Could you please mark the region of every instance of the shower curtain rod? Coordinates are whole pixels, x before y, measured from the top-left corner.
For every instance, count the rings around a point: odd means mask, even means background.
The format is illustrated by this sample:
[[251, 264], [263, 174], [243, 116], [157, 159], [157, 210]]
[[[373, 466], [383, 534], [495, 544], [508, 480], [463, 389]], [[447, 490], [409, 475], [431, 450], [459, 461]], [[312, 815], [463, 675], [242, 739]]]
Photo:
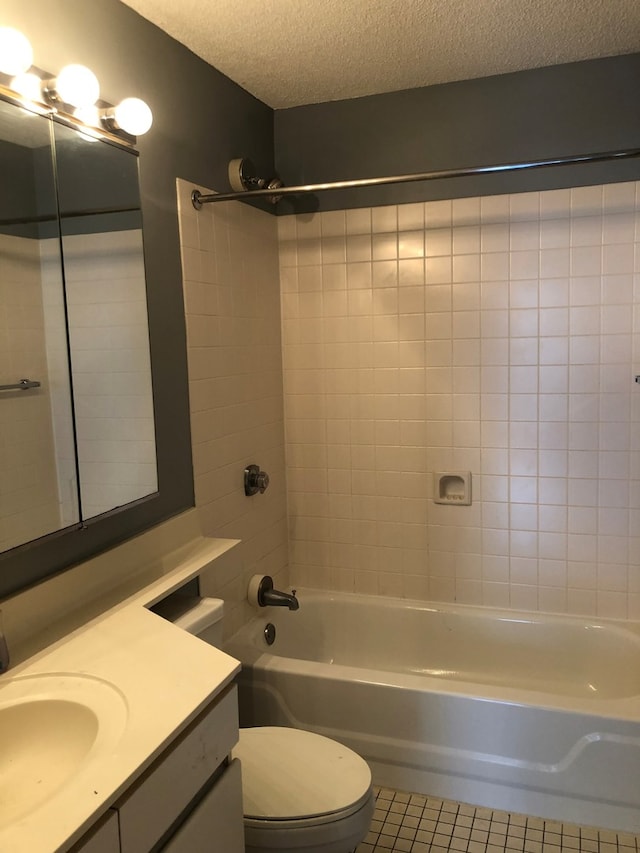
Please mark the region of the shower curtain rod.
[[640, 156], [640, 149], [629, 149], [600, 153], [553, 158], [541, 160], [506, 164], [443, 170], [374, 178], [340, 181], [285, 187], [270, 187], [225, 193], [202, 194], [197, 190], [192, 191], [192, 203], [198, 210], [203, 204], [244, 199], [251, 197], [275, 197], [277, 201], [282, 197], [291, 195], [378, 186], [452, 178], [504, 172], [533, 170], [539, 168], [629, 159]]

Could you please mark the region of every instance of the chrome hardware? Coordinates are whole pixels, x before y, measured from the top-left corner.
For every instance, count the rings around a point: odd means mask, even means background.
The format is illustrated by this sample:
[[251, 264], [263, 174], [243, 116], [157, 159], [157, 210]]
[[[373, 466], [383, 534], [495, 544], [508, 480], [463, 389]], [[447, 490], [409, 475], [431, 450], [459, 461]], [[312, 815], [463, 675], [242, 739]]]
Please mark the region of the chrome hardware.
[[41, 386], [41, 382], [27, 379], [22, 379], [17, 383], [2, 385], [0, 385], [0, 391], [17, 390], [27, 390]]
[[273, 623], [267, 623], [265, 627], [263, 632], [265, 641], [269, 646], [273, 645], [276, 637], [276, 629]]
[[194, 207], [199, 210], [204, 204], [245, 199], [248, 191], [254, 198], [265, 197], [274, 201], [286, 196], [365, 187], [374, 187], [414, 182], [430, 181], [497, 173], [520, 172], [528, 170], [577, 164], [600, 163], [640, 157], [639, 148], [580, 155], [563, 156], [540, 160], [430, 171], [417, 173], [352, 180], [335, 181], [279, 188], [277, 196], [273, 193], [274, 187], [253, 175], [250, 162], [241, 159], [230, 161], [230, 173], [234, 178], [231, 183], [234, 191], [230, 193], [219, 193], [203, 194], [196, 190], [192, 195]]
[[[284, 184], [278, 177], [274, 177], [276, 178], [271, 179], [267, 185], [267, 189], [273, 189], [275, 190], [283, 188]], [[281, 200], [282, 196], [281, 194], [275, 194], [270, 196], [266, 196], [269, 202], [275, 205]]]
[[[228, 167], [228, 176], [230, 185], [233, 191], [230, 195], [241, 197], [247, 193], [259, 193], [274, 205], [283, 197], [277, 191], [283, 187], [283, 183], [277, 175], [269, 179], [258, 176], [254, 165], [248, 158], [238, 158], [230, 161]], [[210, 195], [205, 195], [195, 188], [191, 194], [192, 205], [196, 210], [200, 210], [205, 202], [210, 201]]]
[[230, 185], [234, 191], [239, 192], [261, 189], [267, 185], [264, 179], [257, 176], [255, 167], [249, 158], [238, 158], [230, 161], [228, 165], [228, 176]]
[[269, 475], [265, 472], [260, 470], [259, 466], [255, 464], [249, 464], [244, 471], [244, 490], [246, 496], [251, 496], [260, 493], [264, 493], [269, 484]]
[[282, 606], [287, 607], [291, 610], [299, 610], [299, 603], [293, 590], [291, 594], [274, 589], [272, 576], [265, 575], [260, 580], [256, 592], [256, 598], [257, 602], [260, 607], [271, 606]]
[[[263, 189], [276, 190], [283, 187], [282, 181], [276, 176], [270, 179], [259, 177], [256, 173], [256, 169], [252, 162], [246, 158], [239, 158], [230, 161], [228, 168], [229, 183], [233, 190], [237, 192], [252, 192]], [[281, 195], [276, 194], [272, 195], [268, 195], [267, 199], [274, 204], [280, 200]]]

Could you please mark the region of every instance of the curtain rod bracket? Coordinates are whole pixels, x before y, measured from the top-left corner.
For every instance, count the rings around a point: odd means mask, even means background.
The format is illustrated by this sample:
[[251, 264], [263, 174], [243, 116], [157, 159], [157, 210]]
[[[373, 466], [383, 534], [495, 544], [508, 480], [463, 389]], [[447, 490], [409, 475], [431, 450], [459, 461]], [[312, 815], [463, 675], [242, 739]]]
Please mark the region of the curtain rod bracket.
[[[248, 158], [240, 158], [229, 161], [228, 176], [230, 185], [233, 191], [232, 195], [241, 198], [247, 194], [254, 194], [260, 190], [260, 196], [264, 197], [274, 205], [282, 198], [281, 194], [269, 192], [283, 188], [283, 182], [276, 176], [269, 180], [257, 176], [253, 163]], [[204, 204], [209, 200], [209, 196], [204, 196], [197, 190], [193, 190], [191, 196], [192, 204], [196, 210], [200, 210]]]

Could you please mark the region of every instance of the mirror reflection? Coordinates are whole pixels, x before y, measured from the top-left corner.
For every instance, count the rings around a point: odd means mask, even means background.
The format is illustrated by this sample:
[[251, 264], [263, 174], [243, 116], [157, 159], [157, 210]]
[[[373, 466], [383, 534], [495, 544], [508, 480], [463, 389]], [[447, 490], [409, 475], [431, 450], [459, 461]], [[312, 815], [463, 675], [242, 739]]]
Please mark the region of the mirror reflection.
[[25, 378], [40, 382], [39, 388], [0, 390], [0, 550], [5, 550], [135, 501], [157, 491], [155, 444], [141, 222], [136, 156], [130, 151], [81, 135], [75, 130], [0, 101], [0, 177], [3, 189], [0, 205], [0, 350], [0, 385], [10, 385]]
[[157, 491], [155, 443], [141, 215], [137, 173], [137, 158], [131, 153], [81, 135], [67, 127], [54, 124], [61, 236], [67, 310], [82, 518], [87, 519]]
[[[5, 550], [79, 520], [71, 402], [57, 210], [49, 121], [0, 101], [0, 164], [3, 191], [0, 196], [0, 385], [11, 386], [26, 378], [41, 385], [24, 391], [8, 388], [0, 393], [0, 549]], [[55, 428], [66, 422], [68, 429]]]

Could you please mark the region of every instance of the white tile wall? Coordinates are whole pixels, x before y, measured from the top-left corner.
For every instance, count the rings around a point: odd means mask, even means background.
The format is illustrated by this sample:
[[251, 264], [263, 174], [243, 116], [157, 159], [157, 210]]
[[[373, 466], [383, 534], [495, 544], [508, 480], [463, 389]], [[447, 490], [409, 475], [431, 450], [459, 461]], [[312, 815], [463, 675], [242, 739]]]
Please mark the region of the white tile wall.
[[[640, 368], [640, 189], [631, 183], [544, 192], [279, 217], [281, 292], [292, 582], [338, 589], [532, 609], [640, 618], [640, 386], [633, 381]], [[438, 470], [472, 470], [474, 502], [469, 508], [433, 504], [431, 472]]]
[[[187, 334], [193, 460], [195, 479], [196, 504], [205, 534], [242, 539], [242, 544], [216, 563], [213, 571], [201, 580], [201, 592], [226, 599], [225, 632], [230, 634], [253, 613], [246, 601], [247, 582], [254, 573], [270, 574], [281, 588], [288, 583], [287, 529], [277, 228], [274, 216], [238, 203], [210, 204], [197, 213], [191, 203], [192, 183], [178, 180], [178, 193]], [[272, 478], [264, 495], [244, 496], [243, 471], [248, 463], [258, 463]]]
[[42, 387], [29, 392], [15, 391], [1, 392], [0, 401], [0, 550], [4, 550], [58, 529], [60, 518], [46, 356], [40, 258], [38, 241], [0, 234], [0, 384], [13, 384], [23, 378], [41, 381]]
[[83, 515], [87, 518], [157, 491], [153, 409], [144, 269], [142, 259], [142, 234], [137, 230], [68, 236], [64, 238], [65, 276], [69, 321]]

